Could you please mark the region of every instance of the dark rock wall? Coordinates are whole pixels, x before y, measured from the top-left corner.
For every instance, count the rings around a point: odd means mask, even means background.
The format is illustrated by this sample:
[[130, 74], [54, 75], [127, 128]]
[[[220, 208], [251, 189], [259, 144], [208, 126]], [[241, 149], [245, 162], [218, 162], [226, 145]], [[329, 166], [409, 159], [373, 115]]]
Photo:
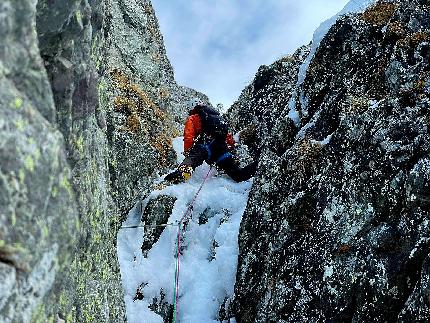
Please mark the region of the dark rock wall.
[[184, 102], [194, 96], [206, 97], [190, 89], [178, 86], [174, 80], [172, 68], [167, 58], [155, 14], [149, 1], [119, 0], [32, 1], [28, 0], [5, 0], [0, 5], [0, 241], [0, 322], [53, 321], [61, 318], [68, 322], [113, 322], [125, 320], [123, 299], [116, 254], [116, 235], [121, 222], [137, 200], [144, 194], [153, 178], [171, 166], [175, 159], [170, 139], [176, 135], [186, 113]]
[[[279, 131], [272, 130], [277, 124], [277, 119], [282, 119], [289, 123], [289, 127], [294, 127], [292, 120], [287, 118], [289, 111], [288, 103], [291, 98], [292, 93], [297, 80], [297, 75], [299, 71], [299, 67], [309, 53], [309, 46], [303, 46], [294, 53], [294, 55], [284, 57], [269, 66], [262, 65], [256, 74], [254, 81], [243, 90], [239, 98], [228, 111], [226, 116], [233, 131], [242, 131], [253, 134], [246, 138], [245, 142], [253, 152], [259, 155], [266, 138], [271, 134], [276, 135]], [[292, 140], [281, 137], [278, 144], [284, 146]]]
[[[251, 90], [258, 88], [262, 78], [260, 70], [253, 85], [246, 89], [239, 104], [245, 112], [231, 111], [231, 116], [242, 129], [254, 121], [270, 124], [260, 117], [269, 114], [267, 110], [282, 111], [264, 136], [258, 172], [243, 220], [239, 238], [240, 252], [237, 276], [235, 309], [238, 322], [336, 322], [353, 321], [360, 322], [427, 321], [430, 316], [429, 284], [430, 148], [430, 36], [430, 1], [409, 0], [390, 3], [381, 2], [362, 13], [341, 18], [323, 39], [310, 65], [305, 79], [299, 88], [291, 89], [291, 82], [280, 83], [286, 90], [269, 99], [275, 108], [266, 103], [256, 104], [260, 92]], [[300, 99], [295, 104], [299, 117], [297, 127], [287, 115], [290, 110], [286, 105], [294, 90]], [[264, 69], [267, 75], [276, 74], [276, 64]], [[292, 70], [284, 72], [287, 76], [297, 74], [295, 66]]]

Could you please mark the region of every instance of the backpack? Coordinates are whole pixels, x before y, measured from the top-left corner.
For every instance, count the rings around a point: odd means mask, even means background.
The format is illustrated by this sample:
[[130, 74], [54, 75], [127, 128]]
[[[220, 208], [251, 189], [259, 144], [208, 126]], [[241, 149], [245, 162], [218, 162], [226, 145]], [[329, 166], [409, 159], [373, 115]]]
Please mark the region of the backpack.
[[219, 112], [210, 107], [204, 106], [198, 106], [197, 113], [200, 117], [202, 124], [202, 132], [215, 138], [225, 139], [228, 133], [228, 127], [225, 121], [222, 117]]

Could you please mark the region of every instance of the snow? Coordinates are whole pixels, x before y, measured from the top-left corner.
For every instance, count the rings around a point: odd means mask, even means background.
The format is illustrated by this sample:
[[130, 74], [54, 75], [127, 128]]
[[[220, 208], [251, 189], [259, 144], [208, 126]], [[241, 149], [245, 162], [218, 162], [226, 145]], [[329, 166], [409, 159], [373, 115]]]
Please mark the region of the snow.
[[[222, 302], [233, 295], [238, 255], [238, 235], [241, 219], [245, 209], [253, 180], [237, 183], [226, 177], [217, 175], [215, 170], [204, 164], [195, 170], [192, 177], [188, 182], [170, 186], [158, 191], [154, 191], [143, 201], [143, 205], [137, 205], [130, 213], [125, 225], [135, 225], [140, 223], [140, 210], [150, 199], [159, 195], [168, 195], [177, 197], [168, 223], [175, 224], [182, 216], [209, 171], [209, 176], [196, 201], [192, 219], [188, 224], [181, 243], [185, 248], [180, 258], [179, 312], [178, 322], [201, 323], [217, 322], [217, 313]], [[160, 290], [166, 295], [166, 301], [172, 305], [174, 286], [176, 242], [178, 230], [177, 225], [169, 225], [164, 230], [159, 239], [148, 253], [147, 258], [143, 257], [140, 248], [143, 240], [144, 228], [119, 230], [118, 239], [118, 255], [125, 294], [127, 320], [131, 323], [152, 323], [163, 322], [162, 317], [152, 312], [148, 307], [154, 298], [160, 299]], [[173, 145], [177, 152], [178, 158], [182, 158], [182, 137], [175, 139]], [[205, 224], [199, 225], [198, 216], [210, 207], [209, 218]], [[133, 301], [138, 287], [143, 284], [145, 285], [142, 290], [145, 299]]]
[[320, 141], [316, 140], [310, 140], [311, 143], [317, 145], [324, 146], [328, 144], [328, 142], [329, 144], [333, 135], [333, 133], [327, 136], [327, 137]]
[[300, 123], [300, 117], [298, 112], [296, 109], [296, 101], [294, 97], [292, 97], [288, 103], [289, 109], [288, 117], [293, 120], [294, 123], [296, 127], [299, 127]]
[[329, 266], [324, 266], [324, 271], [323, 280], [325, 280], [333, 275], [333, 266], [331, 265]]
[[173, 143], [172, 141], [173, 148], [177, 153], [177, 159], [178, 163], [181, 163], [185, 158], [185, 156], [183, 154], [183, 137], [176, 137], [178, 138], [174, 138]]

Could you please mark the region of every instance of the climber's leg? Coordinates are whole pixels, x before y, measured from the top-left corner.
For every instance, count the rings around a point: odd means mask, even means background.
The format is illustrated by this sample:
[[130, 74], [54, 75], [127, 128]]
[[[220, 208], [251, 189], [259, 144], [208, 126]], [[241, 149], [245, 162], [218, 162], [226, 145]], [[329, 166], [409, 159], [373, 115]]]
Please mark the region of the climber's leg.
[[239, 182], [244, 181], [249, 179], [254, 175], [256, 171], [257, 164], [258, 163], [254, 162], [242, 168], [240, 168], [238, 164], [231, 155], [230, 156], [217, 163], [218, 166], [226, 172], [226, 174], [230, 176], [234, 181]]

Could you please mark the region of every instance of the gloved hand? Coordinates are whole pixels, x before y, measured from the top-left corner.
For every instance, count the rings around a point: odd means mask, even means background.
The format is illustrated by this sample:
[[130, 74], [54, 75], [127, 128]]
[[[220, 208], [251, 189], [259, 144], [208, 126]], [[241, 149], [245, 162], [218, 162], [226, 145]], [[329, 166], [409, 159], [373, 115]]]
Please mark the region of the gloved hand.
[[180, 165], [178, 168], [178, 169], [181, 174], [184, 181], [188, 181], [191, 176], [193, 172], [193, 168], [191, 166], [187, 165]]

